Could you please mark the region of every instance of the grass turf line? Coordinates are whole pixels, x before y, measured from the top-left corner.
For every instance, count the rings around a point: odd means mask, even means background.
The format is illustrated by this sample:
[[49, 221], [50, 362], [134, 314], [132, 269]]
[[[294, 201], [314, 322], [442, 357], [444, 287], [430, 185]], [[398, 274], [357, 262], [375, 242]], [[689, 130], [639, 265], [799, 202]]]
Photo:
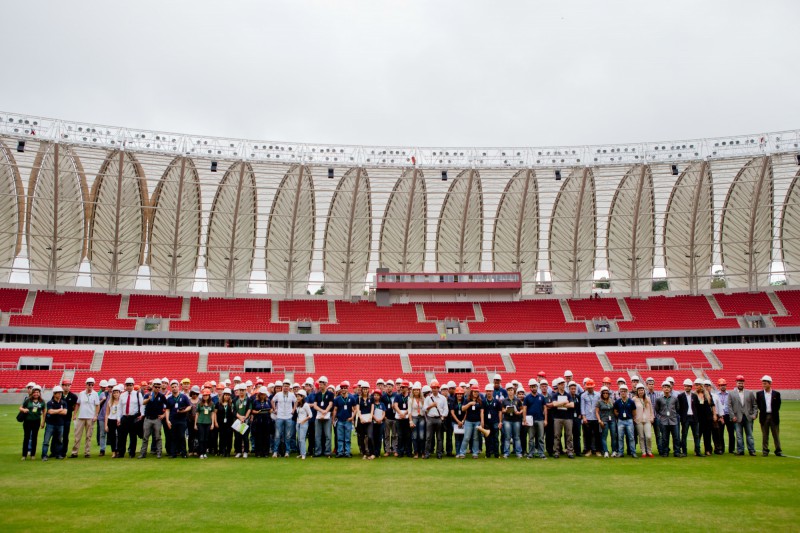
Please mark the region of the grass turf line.
[[[710, 458], [626, 459], [579, 458], [574, 460], [465, 459], [423, 460], [382, 458], [372, 461], [354, 459], [242, 459], [238, 458], [114, 460], [99, 457], [93, 445], [93, 458], [40, 461], [42, 431], [35, 461], [20, 461], [22, 428], [14, 419], [16, 406], [0, 406], [0, 492], [3, 496], [0, 531], [69, 531], [102, 528], [204, 528], [241, 526], [246, 530], [308, 529], [393, 530], [411, 528], [455, 530], [498, 528], [515, 531], [549, 528], [602, 528], [606, 530], [641, 528], [647, 531], [680, 531], [698, 527], [705, 530], [734, 528], [739, 531], [797, 531], [800, 514], [800, 460], [794, 458], [715, 456]], [[786, 402], [782, 409], [781, 436], [785, 454], [800, 456], [800, 402]], [[761, 431], [755, 424], [756, 448], [760, 448]]]

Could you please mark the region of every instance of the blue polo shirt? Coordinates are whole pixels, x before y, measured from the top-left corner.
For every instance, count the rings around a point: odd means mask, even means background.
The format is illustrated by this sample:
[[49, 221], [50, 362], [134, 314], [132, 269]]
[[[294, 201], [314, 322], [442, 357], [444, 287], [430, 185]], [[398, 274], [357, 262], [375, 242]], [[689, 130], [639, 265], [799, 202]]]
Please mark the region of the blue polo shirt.
[[[553, 413], [553, 418], [558, 419], [572, 419], [574, 412], [574, 408], [560, 408], [556, 407], [551, 410]], [[575, 400], [573, 396], [567, 391], [562, 394], [557, 389], [550, 394], [550, 399], [549, 403], [558, 401], [559, 396], [565, 396], [568, 402], [574, 402]]]
[[408, 406], [410, 395], [404, 397], [401, 393], [397, 392], [394, 396], [392, 404], [397, 403], [399, 410], [404, 411], [408, 411]]
[[344, 396], [337, 396], [334, 401], [334, 406], [337, 410], [337, 414], [336, 419], [343, 422], [352, 417], [354, 408], [358, 402], [351, 396], [348, 394]]
[[528, 416], [532, 416], [533, 421], [544, 421], [545, 417], [545, 407], [547, 403], [547, 399], [540, 393], [535, 394], [529, 393], [525, 396], [523, 404], [527, 408], [526, 412]]
[[[45, 414], [45, 419], [46, 423], [55, 426], [63, 426], [66, 420], [67, 415]], [[46, 412], [47, 414], [51, 410], [67, 409], [67, 402], [63, 398], [58, 401], [52, 399], [46, 403]]]
[[499, 413], [502, 408], [501, 400], [493, 398], [491, 401], [484, 398], [484, 422], [488, 427], [493, 427], [499, 422]]
[[146, 396], [150, 400], [144, 406], [144, 414], [146, 418], [152, 420], [156, 419], [163, 414], [166, 408], [166, 397], [161, 393], [152, 392]]
[[185, 420], [188, 414], [177, 412], [191, 406], [191, 401], [185, 394], [179, 393], [177, 397], [170, 394], [166, 400], [166, 408], [170, 410], [170, 421], [179, 420]]
[[508, 398], [508, 394], [506, 390], [502, 388], [502, 386], [499, 388], [494, 388], [492, 392], [493, 392], [493, 396], [496, 400], [497, 399], [502, 396], [503, 400]]
[[394, 395], [390, 395], [385, 393], [381, 397], [381, 402], [387, 406], [386, 419], [389, 420], [395, 420], [395, 413], [392, 407]]
[[616, 400], [614, 403], [614, 407], [618, 414], [617, 418], [618, 421], [633, 420], [633, 412], [636, 409], [635, 404], [631, 398], [629, 397], [624, 403], [621, 398]]

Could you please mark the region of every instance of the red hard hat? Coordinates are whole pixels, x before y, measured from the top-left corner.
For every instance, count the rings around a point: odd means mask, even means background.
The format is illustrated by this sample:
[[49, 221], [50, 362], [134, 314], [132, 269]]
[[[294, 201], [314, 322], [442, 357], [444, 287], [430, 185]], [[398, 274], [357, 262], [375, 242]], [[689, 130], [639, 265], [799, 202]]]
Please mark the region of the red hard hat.
[[736, 381], [745, 381], [745, 379], [743, 375], [737, 375], [736, 377]]
[[375, 394], [381, 395], [384, 393], [381, 390], [377, 389], [376, 389], [372, 391], [373, 396]]
[[455, 394], [464, 394], [464, 389], [461, 387], [457, 387], [455, 390]]
[[544, 371], [540, 371], [538, 374], [539, 377], [546, 377], [546, 373]]
[[725, 385], [727, 384], [725, 379], [723, 378], [719, 378], [717, 384], [720, 385]]
[[603, 378], [603, 383], [611, 383], [611, 381], [610, 377], [607, 377], [607, 376]]

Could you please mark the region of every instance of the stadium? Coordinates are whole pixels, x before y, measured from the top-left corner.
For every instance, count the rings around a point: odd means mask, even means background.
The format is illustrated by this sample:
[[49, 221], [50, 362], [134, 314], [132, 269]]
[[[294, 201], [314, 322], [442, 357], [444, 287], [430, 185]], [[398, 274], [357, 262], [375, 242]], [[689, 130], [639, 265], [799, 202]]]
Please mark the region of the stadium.
[[[790, 531], [797, 529], [800, 413], [800, 129], [623, 143], [489, 146], [374, 144], [300, 141], [218, 136], [75, 121], [70, 109], [50, 117], [0, 110], [0, 484], [7, 502], [0, 524], [7, 531], [121, 527], [240, 527], [244, 529], [467, 529], [561, 527], [658, 530], [723, 529]], [[739, 401], [752, 426], [734, 418]]]

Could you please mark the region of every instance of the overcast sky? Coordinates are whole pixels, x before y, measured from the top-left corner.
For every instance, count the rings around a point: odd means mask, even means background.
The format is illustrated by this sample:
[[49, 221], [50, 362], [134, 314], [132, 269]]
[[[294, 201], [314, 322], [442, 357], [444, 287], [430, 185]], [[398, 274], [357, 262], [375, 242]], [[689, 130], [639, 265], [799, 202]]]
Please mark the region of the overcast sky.
[[800, 127], [800, 3], [796, 1], [526, 1], [302, 1], [268, 2], [200, 1], [73, 2], [3, 1], [0, 41], [4, 54], [0, 107], [7, 111], [123, 126], [199, 134], [286, 141], [433, 146], [451, 145], [524, 146], [630, 142], [763, 132]]

